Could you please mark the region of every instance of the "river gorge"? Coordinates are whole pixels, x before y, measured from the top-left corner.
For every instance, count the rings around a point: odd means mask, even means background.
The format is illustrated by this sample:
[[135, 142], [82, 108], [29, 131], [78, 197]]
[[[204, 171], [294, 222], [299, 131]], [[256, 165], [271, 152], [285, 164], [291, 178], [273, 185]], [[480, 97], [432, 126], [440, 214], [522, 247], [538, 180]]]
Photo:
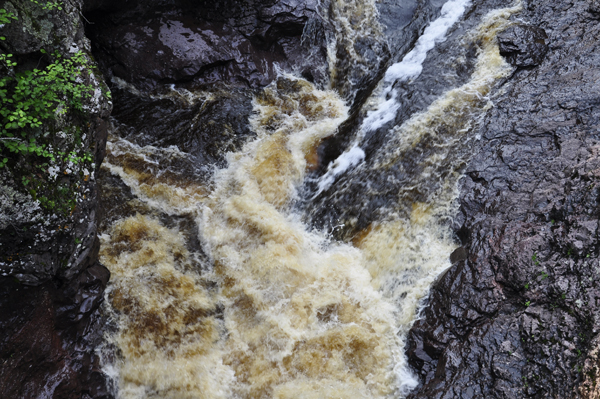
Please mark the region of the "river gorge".
[[61, 180], [69, 178], [77, 198], [69, 213], [43, 211], [34, 192], [20, 188], [22, 164], [13, 154], [0, 172], [0, 332], [0, 390], [8, 398], [408, 398], [598, 398], [600, 312], [598, 218], [600, 194], [600, 5], [593, 1], [412, 0], [128, 1], [97, 0], [65, 2], [61, 8], [34, 9], [29, 0], [10, 0], [0, 6], [16, 14], [15, 22], [0, 26], [2, 54], [12, 53], [26, 69], [50, 47], [65, 57], [82, 49], [93, 63], [86, 75], [94, 92], [83, 106], [84, 115], [60, 120], [84, 130], [81, 148], [90, 148], [93, 166], [55, 165]]

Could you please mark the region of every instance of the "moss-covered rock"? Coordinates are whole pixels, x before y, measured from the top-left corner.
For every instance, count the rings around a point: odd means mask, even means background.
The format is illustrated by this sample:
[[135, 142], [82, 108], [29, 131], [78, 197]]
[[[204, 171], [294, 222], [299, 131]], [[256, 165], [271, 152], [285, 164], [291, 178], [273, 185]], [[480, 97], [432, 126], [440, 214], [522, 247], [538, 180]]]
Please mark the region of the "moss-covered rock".
[[[60, 1], [45, 9], [46, 1], [13, 0], [0, 2], [0, 7], [17, 17], [0, 29], [0, 59], [10, 53], [10, 63], [0, 61], [0, 79], [9, 83], [3, 87], [11, 96], [22, 73], [35, 75], [34, 69], [47, 72], [49, 66], [67, 64], [69, 60], [78, 59], [71, 63], [69, 81], [75, 89], [86, 89], [81, 102], [75, 106], [69, 100], [67, 91], [57, 91], [59, 96], [41, 126], [27, 126], [22, 130], [13, 128], [14, 138], [9, 136], [6, 126], [0, 126], [0, 140], [12, 140], [30, 144], [32, 138], [36, 148], [43, 148], [46, 154], [24, 151], [10, 152], [4, 142], [0, 141], [0, 215], [0, 365], [0, 397], [110, 398], [95, 350], [102, 336], [101, 326], [106, 324], [98, 310], [109, 275], [108, 270], [98, 263], [97, 214], [97, 185], [95, 176], [104, 155], [108, 119], [112, 106], [102, 75], [96, 71], [80, 17], [81, 1]], [[42, 83], [53, 84], [52, 77]]]
[[[52, 158], [31, 154], [9, 152], [6, 146], [0, 145], [0, 158], [8, 159], [0, 173], [0, 275], [14, 277], [25, 284], [38, 285], [57, 276], [68, 280], [95, 262], [98, 245], [96, 234], [96, 212], [97, 202], [95, 170], [103, 159], [106, 134], [106, 122], [112, 107], [107, 88], [101, 75], [95, 71], [89, 42], [85, 37], [80, 15], [81, 3], [67, 2], [44, 8], [45, 3], [37, 4], [29, 0], [12, 0], [0, 5], [17, 18], [0, 28], [0, 34], [7, 39], [0, 42], [0, 51], [4, 54], [13, 54], [14, 67], [5, 63], [3, 73], [18, 78], [20, 72], [43, 67], [80, 53], [83, 63], [73, 66], [80, 72], [76, 82], [86, 88], [80, 107], [60, 106], [53, 117], [45, 121], [36, 134], [36, 144], [45, 148]], [[4, 137], [3, 140], [17, 140]]]

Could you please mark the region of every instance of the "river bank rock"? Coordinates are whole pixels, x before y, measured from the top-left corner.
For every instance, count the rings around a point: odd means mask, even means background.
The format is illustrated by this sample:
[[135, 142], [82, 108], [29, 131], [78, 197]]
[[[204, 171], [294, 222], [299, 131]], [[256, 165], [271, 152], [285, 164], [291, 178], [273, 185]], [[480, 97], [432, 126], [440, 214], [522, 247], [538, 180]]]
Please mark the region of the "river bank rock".
[[[88, 69], [79, 78], [89, 93], [81, 105], [81, 110], [69, 109], [40, 127], [40, 136], [49, 137], [48, 150], [55, 153], [53, 161], [48, 158], [26, 158], [3, 149], [3, 156], [8, 158], [8, 164], [0, 170], [0, 249], [0, 273], [4, 276], [13, 276], [24, 284], [38, 285], [58, 276], [69, 280], [94, 263], [98, 246], [95, 209], [97, 205], [94, 171], [103, 160], [108, 120], [112, 107], [104, 80], [94, 68], [89, 42], [83, 34], [83, 28], [76, 15], [81, 4], [71, 5], [62, 9], [45, 10], [40, 6], [32, 6], [29, 1], [14, 1], [5, 3], [6, 9], [14, 14], [16, 19], [1, 29], [7, 40], [0, 42], [0, 50], [4, 54], [11, 54], [18, 64], [3, 71], [9, 76], [38, 67], [42, 69], [63, 57], [67, 58], [76, 53], [83, 54]], [[71, 152], [71, 158], [67, 159], [58, 151]]]
[[[45, 7], [28, 0], [3, 1], [1, 7], [16, 17], [0, 28], [0, 35], [7, 39], [0, 41], [0, 55], [10, 54], [16, 66], [1, 62], [0, 76], [14, 78], [27, 71], [42, 70], [79, 54], [82, 67], [77, 83], [85, 86], [89, 96], [84, 97], [79, 109], [65, 105], [64, 111], [45, 121], [39, 128], [37, 137], [54, 158], [13, 153], [2, 147], [2, 157], [8, 161], [0, 170], [0, 301], [0, 361], [3, 365], [0, 371], [0, 396], [15, 398], [44, 397], [78, 398], [89, 397], [106, 397], [106, 379], [99, 371], [98, 357], [93, 353], [101, 336], [98, 309], [108, 277], [108, 271], [97, 261], [99, 245], [97, 226], [98, 192], [94, 173], [104, 158], [108, 119], [112, 106], [103, 78], [96, 68], [80, 17], [81, 2], [61, 2], [60, 7]], [[11, 96], [12, 87], [10, 81], [5, 87]]]
[[600, 214], [599, 133], [600, 116], [599, 99], [600, 26], [590, 17], [588, 1], [563, 1], [560, 7], [546, 1], [530, 3], [518, 18], [547, 32], [549, 48], [546, 58], [535, 68], [518, 70], [504, 86], [505, 93], [486, 116], [480, 130], [482, 138], [478, 153], [470, 163], [461, 185], [460, 214], [456, 222], [456, 232], [468, 254], [467, 259], [456, 262], [433, 288], [422, 318], [415, 323], [409, 335], [408, 357], [421, 379], [421, 385], [409, 398], [497, 398], [596, 397], [598, 376], [597, 355], [600, 307], [598, 218]]
[[249, 87], [259, 87], [268, 84], [277, 74], [278, 69], [286, 70], [297, 69], [301, 75], [312, 81], [323, 83], [327, 80], [325, 41], [317, 38], [323, 34], [322, 22], [318, 14], [318, 1], [307, 1], [286, 0], [282, 1], [219, 2], [203, 1], [198, 4], [179, 0], [170, 4], [162, 2], [137, 2], [132, 5], [109, 2], [86, 2], [86, 17], [92, 24], [88, 25], [88, 34], [94, 43], [96, 53], [108, 75], [119, 77], [141, 89], [152, 89], [163, 83], [192, 82], [198, 84], [209, 84], [217, 82], [234, 83]]
[[0, 356], [3, 366], [0, 370], [0, 390], [5, 398], [111, 398], [98, 358], [91, 349], [99, 347], [101, 335], [96, 332], [103, 329], [104, 320], [98, 316], [98, 310], [109, 275], [108, 270], [97, 263], [72, 280], [61, 284], [51, 281], [36, 287], [23, 286], [11, 279], [4, 278], [0, 280]]

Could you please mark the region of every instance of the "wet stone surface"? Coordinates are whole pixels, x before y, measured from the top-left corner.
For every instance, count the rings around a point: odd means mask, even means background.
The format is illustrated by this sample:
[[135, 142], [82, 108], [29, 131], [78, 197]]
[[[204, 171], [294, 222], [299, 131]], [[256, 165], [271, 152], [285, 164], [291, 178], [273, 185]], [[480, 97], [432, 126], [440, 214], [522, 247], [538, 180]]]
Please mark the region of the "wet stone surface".
[[25, 286], [8, 277], [0, 279], [0, 360], [0, 391], [5, 398], [88, 398], [107, 399], [113, 396], [108, 392], [106, 381], [97, 355], [88, 349], [96, 347], [101, 343], [105, 320], [98, 314], [98, 309], [103, 300], [104, 289], [109, 277], [109, 271], [97, 263], [69, 281], [51, 281], [36, 287]]
[[540, 28], [523, 24], [518, 24], [510, 27], [498, 35], [500, 53], [505, 56], [508, 62], [517, 67], [532, 67], [540, 64], [548, 51], [547, 36], [546, 32]]
[[[196, 167], [205, 166], [205, 176], [212, 172], [211, 166], [216, 165], [221, 167], [225, 166], [225, 156], [228, 151], [234, 151], [256, 134], [249, 129], [248, 120], [252, 112], [252, 90], [221, 85], [212, 87], [210, 92], [196, 92], [183, 89], [179, 92], [172, 89], [163, 90], [164, 95], [154, 96], [138, 92], [134, 93], [125, 89], [114, 88], [113, 93], [118, 106], [113, 113], [115, 133], [140, 146], [150, 145], [163, 148], [174, 146], [196, 158]], [[184, 98], [180, 93], [189, 94], [190, 98]]]
[[[456, 262], [433, 288], [422, 318], [416, 322], [409, 335], [408, 353], [411, 363], [420, 376], [422, 384], [409, 398], [496, 398], [597, 397], [597, 338], [600, 327], [598, 307], [600, 303], [598, 220], [600, 213], [599, 134], [600, 114], [598, 106], [600, 47], [597, 42], [600, 26], [593, 20], [588, 1], [566, 1], [560, 8], [549, 2], [532, 2], [519, 18], [547, 32], [549, 53], [537, 68], [517, 71], [505, 86], [506, 93], [486, 117], [480, 131], [482, 136], [479, 153], [467, 167], [466, 176], [461, 183], [460, 212], [455, 229], [469, 255], [467, 259]], [[515, 30], [510, 37], [525, 37]]]
[[[171, 5], [159, 4], [139, 4], [125, 8], [109, 2], [88, 5], [86, 17], [95, 24], [88, 26], [87, 34], [94, 44], [96, 53], [109, 76], [116, 76], [145, 89], [151, 89], [160, 84], [189, 81], [200, 84], [220, 82], [229, 82], [251, 87], [263, 86], [269, 83], [276, 74], [276, 64], [283, 69], [298, 68], [301, 74], [311, 80], [322, 83], [327, 79], [326, 68], [318, 67], [326, 64], [325, 43], [312, 41], [302, 35], [309, 21], [318, 21], [317, 2], [302, 2], [288, 0], [265, 2], [203, 2], [199, 5], [181, 1]], [[313, 29], [313, 34], [318, 34], [319, 29]]]

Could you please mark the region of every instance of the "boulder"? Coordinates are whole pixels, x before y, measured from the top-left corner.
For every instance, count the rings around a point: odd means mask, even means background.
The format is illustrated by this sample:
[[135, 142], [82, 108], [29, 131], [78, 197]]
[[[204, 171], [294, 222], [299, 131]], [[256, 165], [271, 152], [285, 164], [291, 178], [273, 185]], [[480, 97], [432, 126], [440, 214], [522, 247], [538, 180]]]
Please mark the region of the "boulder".
[[322, 28], [317, 1], [284, 0], [265, 2], [206, 2], [196, 3], [180, 1], [166, 6], [163, 2], [138, 3], [132, 8], [120, 8], [109, 2], [97, 2], [88, 4], [86, 18], [91, 22], [87, 31], [95, 46], [95, 51], [109, 77], [115, 76], [146, 90], [167, 83], [193, 82], [197, 84], [232, 83], [248, 87], [260, 87], [269, 83], [277, 74], [278, 68], [286, 70], [296, 69], [309, 80], [323, 83], [328, 79], [326, 64], [326, 44], [323, 40], [317, 43], [308, 36], [321, 34]]
[[524, 24], [515, 24], [500, 33], [497, 37], [501, 55], [511, 64], [518, 67], [532, 67], [541, 64], [548, 51], [548, 37], [544, 29], [537, 27]]

